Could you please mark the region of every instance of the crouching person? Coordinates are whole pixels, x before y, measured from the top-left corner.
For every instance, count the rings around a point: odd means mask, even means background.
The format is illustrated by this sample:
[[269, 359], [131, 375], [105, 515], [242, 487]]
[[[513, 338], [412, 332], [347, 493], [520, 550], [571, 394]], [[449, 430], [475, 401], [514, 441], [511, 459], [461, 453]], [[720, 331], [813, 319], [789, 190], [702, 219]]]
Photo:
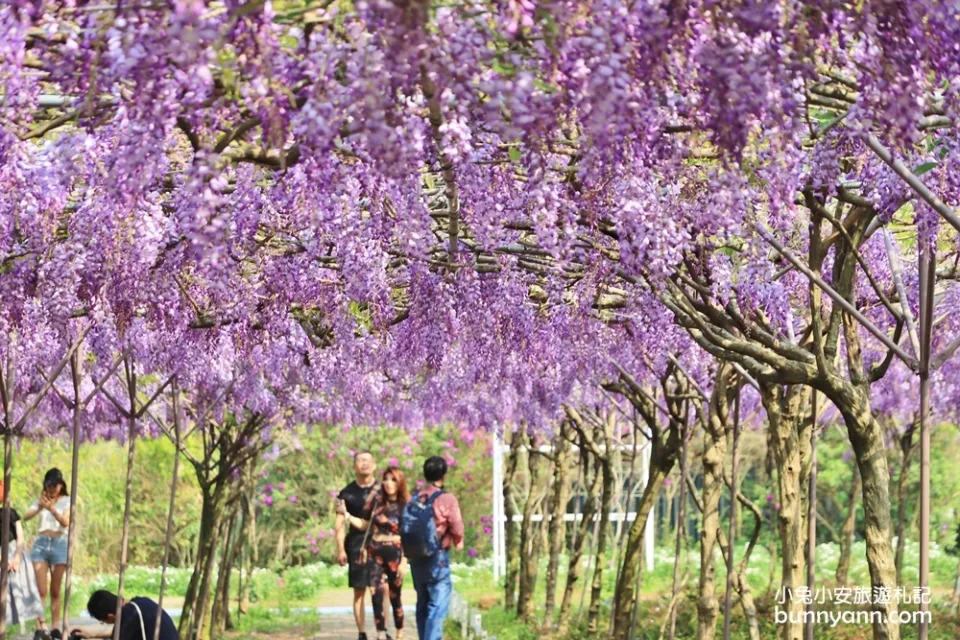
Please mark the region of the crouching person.
[[[119, 640], [154, 640], [154, 635], [157, 616], [160, 615], [160, 626], [157, 640], [179, 640], [178, 632], [170, 616], [159, 608], [158, 604], [149, 598], [137, 597], [130, 600], [124, 600], [121, 612]], [[87, 610], [90, 615], [105, 625], [115, 625], [118, 597], [109, 591], [99, 590], [92, 594], [87, 605]], [[111, 638], [113, 634], [113, 626], [101, 627], [76, 627], [72, 629], [72, 636], [82, 638]]]

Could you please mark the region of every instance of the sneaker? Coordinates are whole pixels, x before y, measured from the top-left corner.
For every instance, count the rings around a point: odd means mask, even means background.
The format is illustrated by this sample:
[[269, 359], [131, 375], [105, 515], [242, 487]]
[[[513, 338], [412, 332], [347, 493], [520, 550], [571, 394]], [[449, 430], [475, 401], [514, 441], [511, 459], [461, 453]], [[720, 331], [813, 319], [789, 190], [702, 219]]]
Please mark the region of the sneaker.
[[54, 629], [50, 632], [50, 636], [51, 640], [62, 640], [62, 636], [61, 631], [60, 629]]
[[367, 635], [365, 632], [359, 632], [358, 640], [368, 640]]
[[37, 629], [34, 634], [33, 640], [51, 640], [50, 636], [45, 630]]

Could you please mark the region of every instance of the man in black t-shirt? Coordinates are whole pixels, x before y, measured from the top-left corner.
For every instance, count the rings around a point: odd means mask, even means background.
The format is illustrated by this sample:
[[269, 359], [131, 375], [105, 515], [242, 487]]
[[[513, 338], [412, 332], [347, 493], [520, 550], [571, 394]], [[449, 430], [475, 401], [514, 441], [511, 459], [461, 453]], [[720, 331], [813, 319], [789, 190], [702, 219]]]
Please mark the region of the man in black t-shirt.
[[[158, 640], [179, 640], [178, 632], [170, 616], [165, 612], [160, 610], [158, 604], [149, 598], [136, 597], [128, 601], [125, 600], [121, 611], [119, 640], [153, 640], [156, 621], [158, 612], [161, 618]], [[117, 603], [117, 596], [109, 591], [97, 590], [91, 596], [87, 605], [88, 613], [103, 624], [114, 626]], [[78, 627], [72, 629], [80, 638], [111, 638], [113, 633], [113, 626], [96, 628]]]
[[370, 513], [364, 509], [368, 497], [378, 484], [374, 479], [375, 461], [373, 455], [368, 451], [360, 451], [354, 455], [354, 468], [356, 479], [341, 490], [338, 496], [337, 513], [335, 526], [338, 554], [338, 561], [341, 566], [349, 564], [349, 585], [354, 590], [353, 609], [360, 640], [366, 640], [364, 599], [368, 585], [367, 565], [361, 562], [361, 554], [365, 532], [355, 528], [346, 521], [346, 514], [365, 520], [370, 520]]

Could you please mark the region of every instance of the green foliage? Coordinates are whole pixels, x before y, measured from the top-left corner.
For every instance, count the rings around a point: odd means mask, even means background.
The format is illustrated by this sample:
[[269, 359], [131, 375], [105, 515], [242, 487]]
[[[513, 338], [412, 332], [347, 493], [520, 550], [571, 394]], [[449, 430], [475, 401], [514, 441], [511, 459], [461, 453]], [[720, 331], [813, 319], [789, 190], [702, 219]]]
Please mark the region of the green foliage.
[[[115, 570], [119, 562], [126, 467], [126, 449], [117, 442], [84, 443], [80, 448], [77, 512], [77, 545], [74, 568], [81, 575]], [[169, 479], [172, 475], [173, 445], [166, 439], [138, 441], [134, 471], [129, 562], [136, 565], [161, 565], [169, 499]], [[40, 442], [22, 441], [14, 456], [11, 496], [14, 507], [22, 513], [38, 498], [43, 475], [48, 468], [56, 466], [62, 470], [69, 485], [71, 474], [71, 453], [67, 444], [59, 440], [48, 439]], [[175, 566], [189, 563], [199, 530], [199, 491], [190, 470], [181, 465], [175, 520], [176, 533], [170, 563]], [[24, 523], [24, 533], [30, 540], [36, 533], [36, 520]]]
[[[507, 611], [498, 606], [484, 613], [483, 618], [484, 629], [489, 633], [496, 636], [498, 640], [536, 640], [541, 636], [538, 632], [528, 626], [518, 619], [515, 611]], [[444, 634], [444, 638], [461, 638], [461, 630], [455, 621], [448, 619]]]
[[300, 567], [294, 567], [284, 572], [280, 582], [282, 587], [285, 600], [299, 601], [310, 600], [316, 596], [321, 590], [333, 588], [348, 588], [348, 579], [347, 568], [336, 565], [331, 566], [321, 562], [311, 564]]
[[289, 633], [286, 637], [310, 637], [311, 632], [315, 634], [317, 623], [317, 616], [310, 612], [299, 612], [282, 609], [252, 608], [249, 612], [233, 620], [237, 625], [237, 630], [228, 636], [233, 640], [262, 640], [264, 636], [273, 637], [283, 632]]

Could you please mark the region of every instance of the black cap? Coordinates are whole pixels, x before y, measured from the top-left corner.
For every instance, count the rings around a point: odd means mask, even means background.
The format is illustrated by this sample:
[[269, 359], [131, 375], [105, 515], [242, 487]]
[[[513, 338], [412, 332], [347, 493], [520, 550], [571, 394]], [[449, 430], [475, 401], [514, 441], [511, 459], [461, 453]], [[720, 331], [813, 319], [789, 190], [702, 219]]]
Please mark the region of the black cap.
[[57, 468], [51, 468], [45, 473], [43, 484], [46, 487], [57, 485], [61, 485], [66, 486], [66, 484], [61, 471]]

